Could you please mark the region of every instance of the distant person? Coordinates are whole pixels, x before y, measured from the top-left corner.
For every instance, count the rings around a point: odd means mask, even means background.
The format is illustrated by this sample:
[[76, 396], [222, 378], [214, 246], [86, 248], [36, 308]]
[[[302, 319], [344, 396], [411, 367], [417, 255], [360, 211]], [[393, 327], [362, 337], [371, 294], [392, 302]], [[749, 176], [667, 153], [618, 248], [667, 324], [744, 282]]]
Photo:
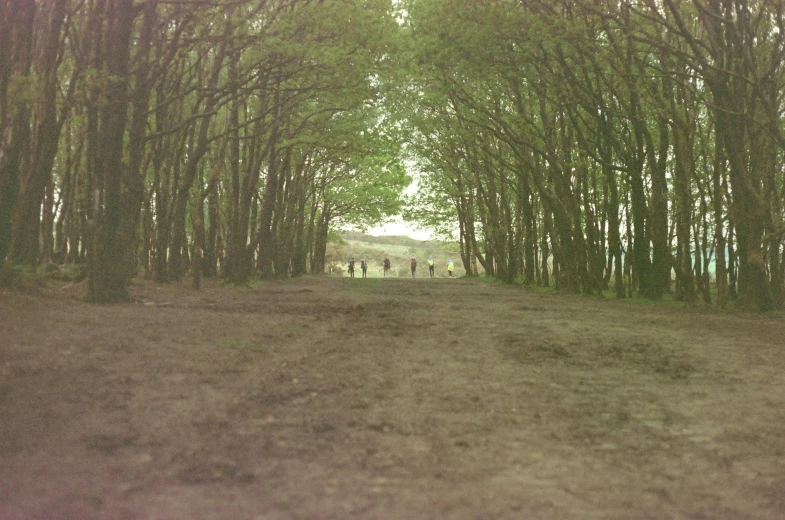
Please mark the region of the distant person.
[[433, 256], [429, 256], [428, 258], [429, 274], [431, 278], [433, 278], [435, 273], [435, 269]]
[[368, 267], [367, 263], [365, 259], [361, 259], [361, 264], [362, 278], [367, 278], [367, 267]]
[[417, 263], [415, 257], [412, 256], [410, 259], [410, 264], [412, 276], [412, 278], [415, 278], [416, 272]]
[[389, 258], [384, 258], [383, 265], [383, 275], [386, 277], [391, 268], [391, 266]]
[[453, 262], [454, 261], [450, 259], [447, 264], [448, 277], [453, 277], [453, 272], [455, 267]]
[[351, 258], [348, 263], [348, 270], [351, 278], [354, 278], [355, 264], [355, 259]]

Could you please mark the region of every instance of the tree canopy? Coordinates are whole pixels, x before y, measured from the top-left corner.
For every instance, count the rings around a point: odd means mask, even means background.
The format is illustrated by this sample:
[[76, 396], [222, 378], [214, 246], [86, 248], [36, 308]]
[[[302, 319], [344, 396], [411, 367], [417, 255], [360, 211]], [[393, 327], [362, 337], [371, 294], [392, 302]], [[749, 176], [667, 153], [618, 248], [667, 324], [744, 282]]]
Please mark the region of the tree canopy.
[[410, 87], [413, 114], [408, 119], [424, 178], [416, 207], [454, 208], [460, 223], [465, 270], [472, 273], [474, 260], [500, 279], [555, 285], [565, 290], [598, 293], [612, 284], [619, 298], [636, 293], [656, 300], [672, 290], [679, 300], [724, 303], [733, 298], [745, 309], [767, 310], [784, 304], [782, 249], [783, 221], [783, 60], [785, 31], [781, 6], [777, 1], [720, 0], [599, 2], [578, 0], [510, 2], [428, 1], [407, 2], [409, 43], [414, 64]]
[[[79, 265], [88, 276], [91, 301], [124, 299], [128, 280], [140, 271], [161, 283], [191, 275], [197, 287], [202, 276], [219, 276], [231, 282], [324, 272], [327, 238], [335, 228], [365, 229], [399, 213], [441, 234], [457, 229], [465, 274], [484, 272], [505, 281], [556, 286], [559, 290], [597, 294], [612, 288], [618, 297], [675, 298], [762, 311], [785, 306], [783, 111], [785, 36], [782, 8], [778, 0], [616, 0], [541, 0], [478, 2], [471, 0], [217, 0], [190, 2], [155, 0], [0, 0], [0, 274], [8, 282], [17, 266]], [[401, 195], [411, 180], [416, 169], [418, 193], [408, 198]]]

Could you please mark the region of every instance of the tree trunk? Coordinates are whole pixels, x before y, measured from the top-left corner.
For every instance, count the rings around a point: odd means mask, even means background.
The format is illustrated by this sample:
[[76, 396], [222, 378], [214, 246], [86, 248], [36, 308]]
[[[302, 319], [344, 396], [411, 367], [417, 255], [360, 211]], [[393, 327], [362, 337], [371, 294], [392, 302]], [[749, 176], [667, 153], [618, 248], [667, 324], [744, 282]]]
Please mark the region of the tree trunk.
[[725, 163], [721, 146], [715, 146], [714, 154], [712, 178], [714, 232], [715, 250], [714, 248], [715, 266], [716, 304], [721, 307], [725, 306], [729, 297], [727, 267], [726, 260], [727, 256], [724, 230], [723, 205], [724, 192], [721, 188], [725, 170]]
[[697, 296], [692, 268], [691, 252], [691, 230], [693, 205], [691, 181], [693, 168], [693, 154], [692, 137], [688, 135], [687, 122], [679, 121], [674, 124], [673, 135], [675, 163], [674, 176], [676, 200], [677, 256], [676, 261], [678, 266], [677, 273], [678, 277], [677, 298], [692, 304], [696, 303]]
[[[271, 134], [267, 165], [267, 172], [264, 185], [264, 191], [260, 213], [259, 238], [259, 269], [262, 277], [271, 277], [273, 273], [273, 263], [275, 255], [275, 246], [272, 225], [278, 189], [278, 161], [276, 148], [282, 110], [280, 96], [276, 91], [273, 106], [273, 126]], [[321, 265], [323, 273], [324, 265], [323, 259]], [[326, 234], [325, 238], [325, 251], [326, 255]]]
[[96, 225], [89, 273], [88, 300], [95, 302], [109, 302], [125, 299], [128, 273], [118, 258], [126, 258], [130, 245], [120, 233], [123, 215], [123, 207], [127, 200], [123, 197], [122, 174], [126, 166], [122, 160], [124, 139], [127, 123], [129, 65], [131, 40], [135, 11], [133, 0], [110, 0], [105, 35], [107, 85], [104, 91], [104, 109], [100, 115], [101, 137], [98, 171], [103, 187], [103, 204], [99, 204], [95, 217]]
[[[9, 84], [12, 79], [22, 79], [29, 76], [32, 60], [32, 49], [34, 32], [35, 0], [0, 0], [0, 42], [2, 46], [0, 62], [0, 272], [3, 269], [11, 242], [11, 224], [19, 193], [23, 158], [29, 149], [30, 129], [29, 123], [30, 105], [23, 100], [9, 99]], [[0, 284], [4, 277], [0, 274]]]
[[57, 121], [57, 94], [58, 84], [57, 71], [59, 63], [61, 32], [65, 16], [66, 0], [57, 0], [53, 5], [48, 33], [45, 39], [39, 74], [43, 77], [43, 86], [40, 102], [41, 112], [33, 141], [35, 144], [28, 174], [22, 182], [12, 227], [12, 240], [9, 255], [14, 264], [35, 265], [38, 259], [41, 224], [41, 205], [46, 193], [46, 187], [50, 182], [54, 160], [57, 153], [60, 132], [64, 119]]

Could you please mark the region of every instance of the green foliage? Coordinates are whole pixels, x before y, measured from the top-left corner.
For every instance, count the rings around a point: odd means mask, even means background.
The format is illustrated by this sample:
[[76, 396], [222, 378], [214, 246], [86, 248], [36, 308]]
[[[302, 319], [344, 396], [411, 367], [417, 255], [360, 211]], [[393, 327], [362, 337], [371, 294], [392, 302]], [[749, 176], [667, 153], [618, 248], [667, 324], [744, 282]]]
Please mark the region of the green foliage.
[[34, 103], [40, 94], [40, 79], [34, 74], [29, 74], [22, 76], [12, 76], [9, 80], [7, 89], [8, 89], [7, 95], [12, 104], [19, 106]]
[[12, 265], [5, 264], [0, 270], [0, 287], [5, 287], [19, 289], [28, 289], [39, 284], [46, 277], [46, 273], [36, 267]]
[[65, 264], [56, 268], [52, 275], [53, 277], [73, 282], [79, 282], [83, 280], [87, 277], [87, 270], [85, 264]]
[[[734, 235], [741, 259], [782, 251], [783, 203], [783, 90], [785, 86], [785, 29], [777, 2], [675, 2], [392, 0], [257, 1], [223, 2], [140, 2], [128, 44], [113, 38], [113, 10], [94, 9], [93, 3], [67, 3], [62, 29], [55, 24], [58, 2], [33, 2], [30, 30], [9, 33], [0, 106], [10, 107], [0, 157], [17, 158], [18, 179], [2, 193], [27, 200], [23, 187], [40, 197], [28, 204], [38, 219], [26, 238], [43, 233], [51, 253], [56, 219], [71, 263], [106, 250], [94, 245], [116, 233], [89, 234], [105, 215], [120, 216], [124, 245], [138, 244], [143, 263], [157, 257], [156, 280], [184, 275], [187, 250], [212, 253], [212, 275], [219, 256], [227, 278], [239, 283], [254, 271], [279, 276], [306, 272], [305, 258], [329, 241], [328, 259], [338, 265], [349, 255], [385, 254], [366, 240], [336, 244], [335, 231], [366, 230], [397, 215], [447, 241], [460, 237], [468, 250], [510, 284], [524, 276], [531, 286], [533, 265], [552, 262], [562, 287], [596, 293], [610, 266], [606, 258], [627, 251], [636, 292], [660, 298], [675, 260], [686, 278], [696, 252]], [[764, 279], [756, 291], [762, 304], [770, 292], [785, 302], [785, 284], [776, 281], [781, 254], [766, 257], [759, 278], [747, 277], [752, 262], [739, 262], [738, 280]], [[391, 243], [384, 246], [400, 259], [428, 255], [430, 246], [399, 250]], [[46, 139], [51, 114], [63, 118], [62, 134]], [[113, 78], [109, 70], [127, 50], [130, 67]], [[57, 275], [75, 281], [84, 275], [71, 265]], [[18, 207], [2, 213], [1, 229], [10, 228]], [[26, 280], [33, 275], [6, 270], [6, 280]], [[661, 277], [656, 288], [647, 290], [649, 270]], [[746, 12], [754, 23], [723, 23]], [[257, 265], [247, 266], [250, 247]], [[546, 248], [553, 259], [537, 258]], [[752, 285], [739, 283], [741, 296]], [[320, 258], [310, 267], [321, 272]]]

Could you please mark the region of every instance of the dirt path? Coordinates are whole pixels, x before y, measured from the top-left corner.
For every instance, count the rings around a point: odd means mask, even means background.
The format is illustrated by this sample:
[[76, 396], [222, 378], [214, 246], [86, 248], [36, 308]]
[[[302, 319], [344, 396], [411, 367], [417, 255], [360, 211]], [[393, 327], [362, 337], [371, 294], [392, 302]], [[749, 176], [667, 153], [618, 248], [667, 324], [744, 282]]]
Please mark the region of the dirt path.
[[0, 291], [0, 519], [307, 519], [378, 518], [401, 519], [541, 518], [610, 519], [661, 518], [785, 518], [785, 324], [782, 319], [651, 308], [612, 301], [540, 294], [468, 280], [308, 279], [245, 289], [209, 285], [198, 293], [182, 287], [134, 286], [135, 303], [98, 307], [67, 299], [81, 289], [54, 285], [33, 295]]

